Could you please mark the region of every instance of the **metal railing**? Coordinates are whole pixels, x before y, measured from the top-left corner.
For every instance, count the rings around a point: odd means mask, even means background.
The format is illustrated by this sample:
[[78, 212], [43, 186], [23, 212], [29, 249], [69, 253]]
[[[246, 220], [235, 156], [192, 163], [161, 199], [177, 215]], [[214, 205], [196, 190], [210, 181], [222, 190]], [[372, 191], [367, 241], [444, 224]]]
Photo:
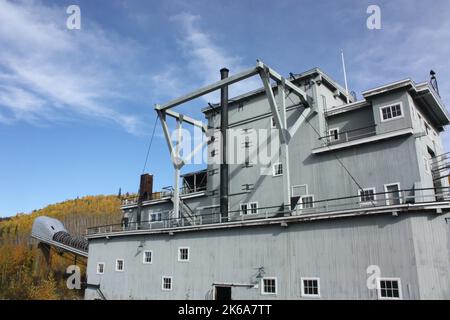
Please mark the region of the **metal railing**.
[[[163, 199], [164, 198], [169, 198], [173, 196], [174, 191], [172, 187], [167, 187], [163, 190], [158, 192], [153, 192], [149, 198], [149, 200], [144, 200], [146, 201]], [[184, 187], [180, 188], [180, 193], [181, 195], [185, 195], [200, 192], [208, 190], [206, 185], [203, 186], [197, 186], [193, 188], [188, 187]], [[134, 196], [123, 197], [121, 201], [122, 206], [123, 205], [134, 205], [138, 203], [139, 196], [137, 195], [132, 195]]]
[[369, 126], [340, 132], [337, 133], [337, 140], [335, 134], [332, 134], [320, 137], [318, 139], [323, 141], [324, 145], [333, 145], [365, 138], [371, 136], [376, 135], [376, 129], [377, 124]]
[[86, 230], [87, 235], [110, 233], [138, 230], [153, 230], [192, 226], [197, 226], [230, 222], [264, 219], [297, 215], [326, 213], [351, 211], [356, 209], [361, 210], [366, 210], [386, 208], [386, 209], [405, 206], [403, 205], [433, 203], [440, 201], [450, 202], [450, 187], [439, 187], [437, 188], [407, 189], [376, 193], [371, 194], [368, 199], [361, 199], [361, 195], [334, 198], [303, 203], [301, 196], [296, 206], [278, 206], [264, 207], [253, 209], [247, 208], [246, 214], [241, 210], [229, 211], [228, 216], [223, 217], [220, 212], [217, 212], [218, 208], [212, 208], [204, 210], [200, 210], [194, 215], [190, 217], [185, 217], [173, 218], [171, 210], [165, 211], [161, 211], [161, 219], [156, 221], [142, 221], [138, 223], [134, 221], [125, 223], [100, 226], [93, 227]]

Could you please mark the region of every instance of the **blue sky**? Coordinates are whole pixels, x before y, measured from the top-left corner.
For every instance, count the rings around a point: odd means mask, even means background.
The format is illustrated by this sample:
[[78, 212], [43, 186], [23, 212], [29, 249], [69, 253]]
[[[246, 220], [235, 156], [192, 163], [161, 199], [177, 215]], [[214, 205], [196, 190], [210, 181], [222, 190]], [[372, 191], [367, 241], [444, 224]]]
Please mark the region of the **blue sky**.
[[[361, 91], [400, 79], [411, 78], [417, 82], [428, 80], [430, 68], [437, 72], [443, 101], [450, 104], [450, 2], [443, 0], [414, 2], [407, 0], [375, 1], [303, 1], [297, 0], [261, 1], [99, 1], [14, 1], [0, 0], [0, 216], [8, 216], [37, 209], [49, 204], [85, 195], [100, 194], [116, 194], [118, 190], [136, 192], [155, 118], [154, 103], [162, 103], [219, 78], [219, 69], [224, 66], [235, 72], [254, 66], [257, 58], [284, 74], [301, 72], [318, 66], [342, 84], [340, 49], [345, 49], [350, 89], [360, 95]], [[147, 168], [154, 175], [156, 189], [172, 184], [172, 172], [167, 148], [158, 125]], [[66, 25], [66, 7], [75, 3], [81, 7], [81, 30], [67, 30]], [[366, 29], [367, 8], [371, 3], [381, 7], [382, 30]], [[205, 106], [208, 100], [200, 99], [182, 109], [199, 118], [199, 109]], [[254, 80], [231, 89], [236, 95], [258, 85]], [[450, 148], [449, 139], [445, 134], [446, 150]], [[212, 102], [216, 96], [207, 96]]]

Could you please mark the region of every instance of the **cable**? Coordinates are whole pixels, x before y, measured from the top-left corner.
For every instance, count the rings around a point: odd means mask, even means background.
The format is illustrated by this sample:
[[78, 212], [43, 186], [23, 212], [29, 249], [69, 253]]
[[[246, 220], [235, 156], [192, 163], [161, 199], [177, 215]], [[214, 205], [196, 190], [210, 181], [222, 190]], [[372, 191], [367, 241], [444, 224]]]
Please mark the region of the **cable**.
[[[333, 155], [339, 163], [344, 169], [360, 190], [364, 190], [363, 189], [356, 179], [350, 172], [346, 167], [339, 157], [334, 153], [332, 153]], [[308, 123], [318, 136], [320, 138], [321, 136], [319, 132], [308, 120], [306, 116], [305, 117], [302, 111], [301, 116], [303, 116], [306, 122]], [[287, 94], [287, 98], [295, 105], [295, 103]], [[375, 206], [377, 206], [376, 205], [372, 199], [371, 201], [372, 205]], [[326, 147], [330, 150], [331, 150], [330, 146], [327, 145]]]
[[152, 134], [151, 137], [148, 148], [142, 173], [143, 175], [145, 172], [145, 170], [147, 165], [148, 159], [152, 144], [156, 128], [157, 121], [159, 117], [159, 115], [156, 116], [155, 121]]

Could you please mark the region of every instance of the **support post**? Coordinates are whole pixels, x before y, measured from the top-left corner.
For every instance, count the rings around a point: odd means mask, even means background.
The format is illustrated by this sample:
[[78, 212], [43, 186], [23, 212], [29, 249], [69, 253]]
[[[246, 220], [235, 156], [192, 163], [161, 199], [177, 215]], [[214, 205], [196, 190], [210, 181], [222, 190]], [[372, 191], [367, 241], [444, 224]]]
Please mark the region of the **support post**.
[[[228, 85], [221, 87], [221, 120], [222, 154], [222, 160], [220, 166], [220, 209], [222, 218], [228, 218], [228, 195], [229, 191], [228, 174], [227, 148], [228, 120]], [[228, 78], [229, 70], [225, 68], [220, 70], [221, 80]]]
[[284, 210], [290, 210], [291, 201], [290, 182], [289, 150], [289, 145], [290, 138], [288, 133], [286, 129], [287, 127], [286, 102], [285, 88], [284, 77], [278, 85], [278, 92], [277, 94], [279, 110], [280, 117], [282, 130], [285, 133], [278, 135], [280, 136], [281, 150], [281, 161], [283, 168], [283, 193], [284, 195], [283, 200], [284, 206]]
[[180, 178], [180, 171], [182, 163], [180, 156], [181, 132], [181, 119], [177, 119], [177, 138], [175, 150], [174, 161], [173, 166], [174, 164], [174, 192], [172, 202], [173, 200], [173, 210], [174, 218], [179, 219], [180, 217], [180, 190], [179, 186]]

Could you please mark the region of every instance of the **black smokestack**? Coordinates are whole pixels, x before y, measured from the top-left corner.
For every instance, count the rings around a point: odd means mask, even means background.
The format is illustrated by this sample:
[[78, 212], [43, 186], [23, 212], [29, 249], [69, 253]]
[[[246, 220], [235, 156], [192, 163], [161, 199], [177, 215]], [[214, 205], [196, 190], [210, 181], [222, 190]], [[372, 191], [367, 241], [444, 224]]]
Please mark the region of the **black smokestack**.
[[[228, 85], [221, 87], [221, 125], [222, 147], [222, 159], [220, 167], [220, 209], [222, 217], [228, 217], [228, 174], [227, 151], [227, 139], [228, 117]], [[228, 78], [229, 70], [225, 68], [220, 69], [221, 79]]]

